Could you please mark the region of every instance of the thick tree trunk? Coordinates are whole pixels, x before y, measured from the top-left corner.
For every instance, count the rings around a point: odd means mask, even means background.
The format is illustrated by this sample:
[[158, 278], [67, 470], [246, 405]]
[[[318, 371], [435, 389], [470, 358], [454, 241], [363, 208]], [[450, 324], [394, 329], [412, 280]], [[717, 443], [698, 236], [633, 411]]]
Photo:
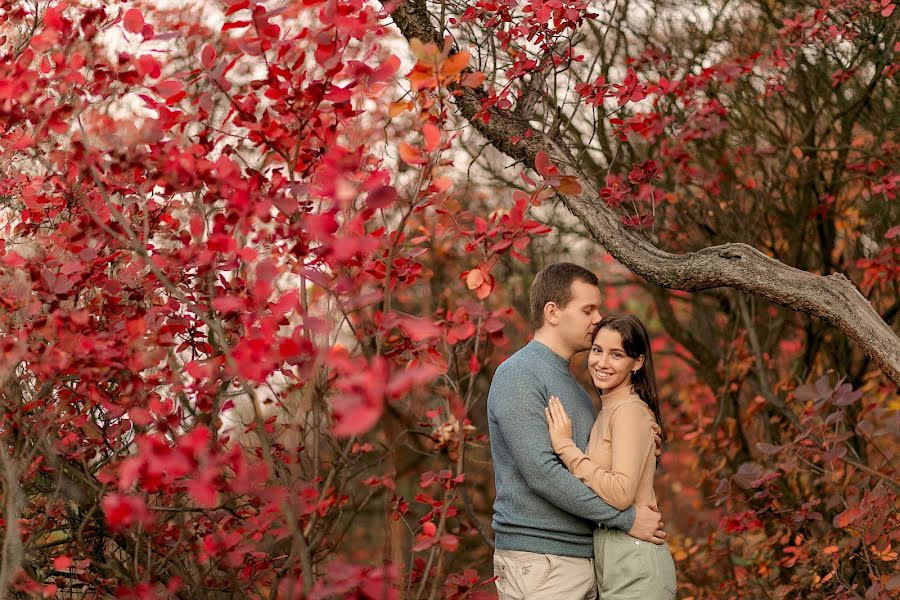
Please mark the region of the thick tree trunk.
[[[460, 87], [454, 90], [456, 104], [460, 112], [492, 145], [505, 154], [533, 168], [537, 152], [544, 151], [562, 174], [576, 177], [584, 190], [576, 196], [562, 196], [566, 206], [584, 225], [594, 239], [622, 264], [648, 281], [663, 287], [687, 291], [695, 291], [717, 287], [730, 287], [742, 290], [791, 309], [811, 314], [826, 320], [854, 340], [891, 380], [900, 386], [900, 339], [853, 284], [842, 274], [821, 276], [786, 265], [745, 244], [728, 244], [710, 247], [689, 254], [677, 255], [661, 250], [624, 228], [616, 214], [599, 198], [594, 182], [588, 180], [568, 150], [557, 141], [537, 135], [524, 139], [527, 123], [514, 115], [491, 109], [488, 121], [477, 117], [482, 107], [482, 91]], [[422, 0], [402, 0], [391, 15], [407, 41], [414, 38], [442, 45], [443, 41], [429, 18], [426, 3]], [[512, 139], [522, 139], [514, 145]]]

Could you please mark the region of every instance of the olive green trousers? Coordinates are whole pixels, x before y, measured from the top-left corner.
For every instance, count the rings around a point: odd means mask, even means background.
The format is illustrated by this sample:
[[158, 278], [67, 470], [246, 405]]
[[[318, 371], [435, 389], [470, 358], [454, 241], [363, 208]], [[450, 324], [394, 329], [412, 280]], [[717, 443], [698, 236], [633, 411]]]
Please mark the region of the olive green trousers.
[[599, 590], [599, 600], [671, 600], [675, 599], [676, 581], [674, 562], [667, 545], [659, 545], [636, 539], [621, 531], [602, 527], [594, 532], [594, 567]]

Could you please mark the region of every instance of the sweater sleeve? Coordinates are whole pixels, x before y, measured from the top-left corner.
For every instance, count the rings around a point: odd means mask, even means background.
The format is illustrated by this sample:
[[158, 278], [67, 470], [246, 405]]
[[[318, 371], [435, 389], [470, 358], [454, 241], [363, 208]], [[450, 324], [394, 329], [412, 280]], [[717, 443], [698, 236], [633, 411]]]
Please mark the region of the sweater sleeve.
[[522, 370], [507, 370], [501, 375], [495, 377], [490, 389], [492, 418], [509, 450], [513, 460], [524, 477], [527, 484], [536, 494], [565, 511], [590, 521], [625, 531], [630, 531], [634, 520], [634, 509], [629, 506], [618, 509], [612, 507], [582, 484], [560, 463], [552, 449], [544, 409], [548, 401], [541, 396], [541, 389], [533, 373]]
[[560, 449], [559, 456], [566, 467], [595, 493], [617, 509], [621, 510], [633, 504], [644, 465], [648, 454], [653, 449], [653, 431], [646, 407], [643, 402], [627, 402], [613, 409], [609, 417], [612, 443], [611, 462], [611, 470], [602, 469], [571, 442]]

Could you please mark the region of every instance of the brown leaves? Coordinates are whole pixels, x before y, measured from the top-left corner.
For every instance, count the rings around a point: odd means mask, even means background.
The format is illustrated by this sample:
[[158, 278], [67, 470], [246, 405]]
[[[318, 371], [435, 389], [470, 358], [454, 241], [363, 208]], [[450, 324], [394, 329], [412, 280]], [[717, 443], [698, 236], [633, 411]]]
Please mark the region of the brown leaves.
[[580, 194], [584, 189], [574, 176], [564, 176], [560, 178], [560, 182], [557, 187], [557, 189], [561, 194], [573, 196]]
[[550, 160], [546, 152], [542, 150], [535, 155], [535, 169], [539, 175], [543, 176], [543, 183], [555, 189], [560, 193], [566, 195], [578, 195], [584, 190], [576, 177], [568, 175], [560, 175], [558, 169]]

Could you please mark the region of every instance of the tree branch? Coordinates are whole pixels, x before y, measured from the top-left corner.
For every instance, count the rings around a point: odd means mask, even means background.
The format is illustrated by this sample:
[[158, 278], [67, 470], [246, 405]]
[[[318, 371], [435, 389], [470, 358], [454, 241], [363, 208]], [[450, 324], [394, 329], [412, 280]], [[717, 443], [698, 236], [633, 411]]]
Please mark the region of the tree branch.
[[[586, 177], [567, 148], [558, 142], [533, 132], [530, 138], [523, 137], [529, 126], [513, 115], [491, 107], [485, 120], [482, 105], [483, 91], [457, 86], [451, 89], [458, 109], [465, 119], [500, 151], [517, 161], [533, 167], [538, 152], [544, 151], [562, 174], [576, 177], [582, 187], [581, 194], [562, 197], [570, 212], [582, 222], [593, 238], [623, 265], [650, 282], [663, 287], [688, 291], [698, 291], [718, 287], [729, 287], [741, 290], [780, 305], [824, 319], [855, 341], [891, 380], [900, 386], [900, 339], [881, 318], [868, 301], [843, 274], [821, 276], [786, 265], [745, 244], [730, 243], [680, 255], [664, 251], [626, 229], [615, 212], [599, 200], [595, 184]], [[405, 0], [393, 11], [392, 17], [404, 37], [442, 45], [441, 35], [431, 23], [425, 0]]]

